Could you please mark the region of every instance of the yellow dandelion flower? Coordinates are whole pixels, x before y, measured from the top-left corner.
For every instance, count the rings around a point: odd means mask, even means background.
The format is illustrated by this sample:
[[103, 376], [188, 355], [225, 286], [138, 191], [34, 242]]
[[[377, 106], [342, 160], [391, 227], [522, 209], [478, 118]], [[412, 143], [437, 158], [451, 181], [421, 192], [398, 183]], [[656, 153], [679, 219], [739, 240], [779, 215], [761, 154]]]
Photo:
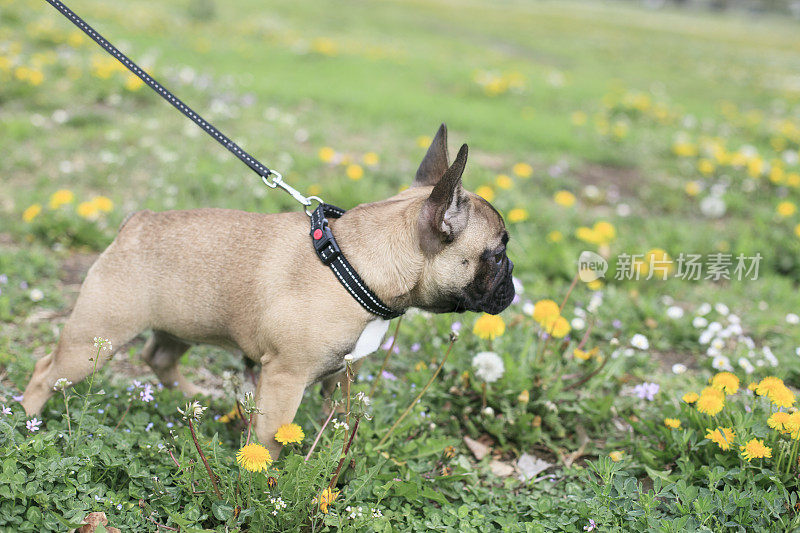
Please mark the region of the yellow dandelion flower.
[[790, 434], [790, 436], [794, 439], [800, 438], [800, 411], [795, 411], [789, 415], [788, 420], [784, 424], [785, 432]]
[[786, 386], [782, 386], [784, 387], [779, 388], [773, 393], [769, 397], [773, 404], [779, 407], [784, 408], [788, 408], [792, 406], [795, 402], [795, 396]]
[[557, 243], [562, 241], [564, 237], [562, 232], [557, 230], [556, 230], [549, 232], [546, 237], [547, 241], [554, 243]]
[[98, 209], [92, 202], [83, 202], [78, 205], [76, 211], [78, 215], [86, 219], [92, 219], [96, 218], [99, 213]]
[[571, 114], [571, 121], [573, 125], [580, 126], [586, 124], [588, 118], [586, 113], [581, 111], [576, 111]]
[[743, 446], [740, 446], [741, 456], [749, 462], [753, 459], [758, 458], [772, 458], [772, 452], [771, 448], [764, 444], [763, 440], [753, 438]]
[[136, 75], [131, 74], [126, 77], [124, 84], [125, 89], [132, 92], [138, 91], [143, 85], [144, 87], [144, 82]]
[[696, 402], [696, 407], [699, 412], [714, 416], [722, 410], [724, 406], [724, 396], [722, 392], [715, 389], [710, 389], [718, 394], [709, 393], [705, 392], [710, 388], [706, 388]]
[[48, 206], [52, 209], [57, 209], [63, 205], [69, 204], [73, 202], [75, 197], [74, 193], [71, 191], [66, 189], [62, 189], [53, 193], [50, 197]]
[[513, 180], [509, 176], [505, 174], [498, 174], [495, 179], [495, 183], [498, 188], [507, 190], [512, 188], [513, 184]]
[[794, 188], [800, 187], [800, 173], [792, 172], [786, 175], [786, 183], [790, 186]]
[[484, 313], [477, 319], [473, 328], [473, 333], [483, 339], [488, 339], [490, 340], [503, 335], [506, 328], [504, 321], [500, 315], [492, 315]]
[[262, 444], [252, 443], [241, 448], [236, 455], [236, 459], [238, 464], [245, 469], [251, 472], [260, 472], [265, 470], [273, 461], [269, 452]]
[[523, 208], [515, 208], [508, 212], [508, 220], [512, 223], [517, 223], [526, 221], [529, 217], [529, 214], [527, 210]]
[[664, 424], [665, 426], [673, 429], [677, 429], [681, 427], [681, 422], [679, 419], [671, 418], [665, 418], [664, 420]]
[[224, 423], [229, 423], [238, 418], [240, 418], [238, 409], [235, 405], [228, 413], [219, 418], [219, 422]]
[[329, 488], [326, 488], [319, 496], [312, 501], [312, 503], [318, 503], [321, 511], [325, 514], [328, 514], [328, 506], [332, 504], [336, 500], [339, 495], [339, 491], [333, 491]]
[[560, 307], [555, 301], [548, 299], [544, 299], [535, 303], [533, 315], [534, 320], [543, 325], [546, 322], [552, 317], [556, 317], [560, 315]]
[[710, 440], [715, 443], [724, 451], [729, 450], [735, 438], [735, 432], [732, 428], [722, 427], [718, 427], [714, 430], [708, 429], [705, 438]]
[[521, 391], [517, 398], [518, 402], [523, 404], [527, 404], [528, 403], [530, 399], [530, 395], [529, 391], [526, 389], [522, 391]]
[[495, 199], [495, 192], [490, 186], [486, 185], [482, 185], [475, 190], [475, 193], [485, 199], [486, 201], [491, 202]]
[[609, 458], [614, 462], [618, 462], [622, 460], [624, 455], [623, 451], [616, 450], [609, 453]]
[[426, 148], [431, 144], [432, 140], [429, 136], [421, 136], [417, 137], [416, 142], [417, 146], [421, 148]]
[[795, 402], [795, 396], [786, 386], [781, 379], [773, 376], [768, 376], [761, 380], [756, 387], [755, 393], [762, 396], [767, 396], [775, 405], [786, 408], [791, 407]]
[[427, 369], [427, 365], [425, 362], [421, 361], [420, 361], [416, 363], [414, 369], [416, 371], [422, 371], [426, 369]]
[[710, 382], [712, 387], [722, 391], [727, 394], [733, 394], [738, 391], [740, 383], [739, 378], [734, 374], [730, 372], [720, 372], [711, 378]]
[[379, 157], [377, 153], [373, 152], [368, 152], [363, 155], [362, 160], [364, 164], [370, 166], [376, 166], [379, 162]]
[[571, 192], [564, 190], [562, 190], [557, 192], [554, 196], [554, 201], [559, 205], [565, 207], [569, 207], [574, 205], [576, 200], [575, 196]]
[[691, 157], [697, 155], [697, 146], [689, 142], [683, 141], [678, 142], [674, 143], [672, 148], [674, 153], [680, 157]]
[[279, 427], [274, 437], [276, 441], [282, 444], [299, 443], [304, 439], [305, 435], [302, 429], [298, 424], [291, 423], [289, 424], [284, 424]]
[[104, 212], [111, 212], [114, 206], [113, 201], [107, 197], [103, 196], [97, 196], [91, 200], [91, 202], [97, 210]]
[[571, 327], [568, 321], [563, 316], [558, 316], [554, 317], [550, 317], [543, 325], [545, 332], [555, 338], [563, 338], [571, 331]]
[[616, 237], [616, 231], [613, 225], [606, 221], [598, 221], [593, 228], [596, 233], [600, 236], [603, 242], [609, 242]]
[[310, 46], [311, 50], [322, 55], [333, 56], [337, 55], [337, 47], [336, 43], [332, 40], [328, 38], [321, 37], [313, 39]]
[[321, 148], [318, 152], [318, 156], [321, 161], [328, 163], [332, 161], [336, 155], [336, 151], [330, 147], [326, 146]]
[[782, 217], [787, 217], [791, 216], [796, 213], [797, 209], [796, 205], [790, 201], [782, 201], [777, 205], [776, 210], [777, 214]]
[[586, 284], [589, 289], [595, 291], [600, 290], [604, 285], [604, 283], [599, 279], [588, 282], [587, 284]]
[[698, 169], [703, 175], [707, 176], [714, 172], [715, 166], [713, 162], [707, 159], [701, 159], [698, 163]]
[[769, 417], [767, 421], [767, 425], [771, 428], [781, 431], [788, 429], [787, 424], [791, 424], [791, 418], [789, 413], [779, 411], [774, 413]]
[[526, 178], [530, 177], [533, 173], [533, 169], [530, 164], [524, 163], [516, 163], [512, 168], [512, 172], [519, 177]]
[[757, 383], [755, 382], [751, 382], [748, 386], [748, 390], [755, 392], [757, 388]]
[[683, 401], [688, 404], [692, 404], [698, 400], [700, 396], [695, 392], [689, 392], [685, 394], [684, 394], [682, 398]]
[[586, 351], [576, 348], [574, 349], [573, 354], [575, 358], [584, 361], [586, 361], [599, 354], [599, 347], [596, 346], [590, 350]]
[[697, 196], [701, 191], [701, 187], [699, 182], [695, 181], [689, 181], [685, 186], [685, 191], [687, 195], [692, 196]]
[[348, 178], [355, 181], [360, 180], [363, 176], [364, 172], [362, 167], [357, 164], [349, 164], [346, 169], [346, 174]]
[[24, 222], [30, 222], [34, 219], [40, 214], [42, 210], [42, 206], [36, 202], [30, 206], [23, 211], [22, 218]]

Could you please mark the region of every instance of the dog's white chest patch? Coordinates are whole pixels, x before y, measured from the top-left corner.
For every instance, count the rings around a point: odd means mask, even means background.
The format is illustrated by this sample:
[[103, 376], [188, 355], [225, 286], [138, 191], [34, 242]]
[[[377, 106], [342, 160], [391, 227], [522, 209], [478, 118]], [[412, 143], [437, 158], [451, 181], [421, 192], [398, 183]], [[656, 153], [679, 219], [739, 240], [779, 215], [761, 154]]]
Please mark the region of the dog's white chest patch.
[[384, 336], [388, 330], [389, 324], [388, 320], [377, 319], [368, 323], [362, 332], [356, 343], [355, 347], [351, 353], [354, 360], [360, 359], [372, 353], [378, 349]]

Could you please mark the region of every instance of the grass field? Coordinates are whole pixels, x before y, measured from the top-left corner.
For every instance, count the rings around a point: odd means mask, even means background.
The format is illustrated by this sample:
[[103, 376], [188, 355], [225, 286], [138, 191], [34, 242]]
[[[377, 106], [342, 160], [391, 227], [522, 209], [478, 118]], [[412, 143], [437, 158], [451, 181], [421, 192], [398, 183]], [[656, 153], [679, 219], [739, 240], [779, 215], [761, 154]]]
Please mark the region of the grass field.
[[[464, 185], [493, 202], [506, 219], [520, 298], [497, 321], [473, 314], [434, 317], [412, 312], [402, 321], [386, 371], [372, 396], [372, 419], [362, 419], [330, 506], [320, 502], [351, 428], [327, 426], [309, 460], [304, 460], [324, 420], [317, 388], [309, 389], [295, 421], [306, 431], [303, 442], [286, 447], [265, 473], [252, 474], [236, 465], [235, 454], [247, 437], [243, 421], [224, 422], [241, 392], [242, 357], [210, 347], [194, 347], [184, 361], [189, 375], [217, 395], [198, 399], [208, 409], [196, 432], [220, 482], [223, 497], [216, 497], [180, 412], [184, 398], [160, 387], [138, 357], [146, 335], [117, 353], [92, 381], [61, 392], [47, 404], [39, 425], [28, 420], [17, 401], [38, 358], [52, 350], [88, 267], [130, 212], [215, 206], [265, 212], [297, 209], [288, 196], [267, 190], [254, 174], [124, 70], [43, 1], [0, 0], [0, 452], [0, 531], [62, 531], [96, 510], [122, 531], [422, 530], [473, 531], [791, 531], [800, 528], [798, 496], [800, 414], [795, 415], [795, 390], [800, 387], [800, 26], [771, 16], [643, 9], [630, 3], [499, 1], [276, 2], [191, 0], [181, 2], [72, 0], [69, 6], [228, 135], [303, 191], [344, 207], [388, 197], [409, 184], [438, 124], [447, 122], [452, 151], [464, 141], [471, 147]], [[576, 261], [583, 250], [596, 252], [610, 263], [605, 279], [574, 285]], [[409, 415], [381, 442], [442, 361], [452, 328], [461, 334], [442, 370]], [[472, 358], [488, 350], [503, 360], [502, 377], [487, 385]], [[351, 392], [369, 392], [384, 358], [380, 350], [364, 366]], [[760, 257], [759, 270], [736, 280], [739, 257]], [[685, 275], [690, 254], [700, 255], [700, 280]], [[713, 262], [732, 279], [712, 273]]]

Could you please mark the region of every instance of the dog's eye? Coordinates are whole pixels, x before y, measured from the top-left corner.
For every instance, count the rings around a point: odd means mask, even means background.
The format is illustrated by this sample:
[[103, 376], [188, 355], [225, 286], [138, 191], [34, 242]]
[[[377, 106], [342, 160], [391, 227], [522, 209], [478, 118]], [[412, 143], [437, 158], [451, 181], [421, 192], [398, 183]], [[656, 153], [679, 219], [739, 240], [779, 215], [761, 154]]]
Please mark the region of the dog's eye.
[[494, 260], [497, 265], [500, 265], [503, 261], [504, 257], [504, 253], [503, 252], [499, 252], [494, 255]]

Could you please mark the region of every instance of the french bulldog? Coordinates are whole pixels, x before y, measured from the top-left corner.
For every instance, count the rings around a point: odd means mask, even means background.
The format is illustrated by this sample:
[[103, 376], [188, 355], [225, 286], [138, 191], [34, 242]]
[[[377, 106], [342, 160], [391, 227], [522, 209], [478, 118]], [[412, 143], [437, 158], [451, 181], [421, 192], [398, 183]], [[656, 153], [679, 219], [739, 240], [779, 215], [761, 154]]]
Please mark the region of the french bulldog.
[[[273, 438], [279, 426], [292, 422], [307, 386], [343, 371], [345, 356], [361, 357], [377, 349], [389, 323], [363, 309], [317, 256], [309, 238], [309, 218], [302, 212], [265, 214], [210, 208], [181, 211], [138, 211], [123, 223], [116, 238], [91, 267], [54, 351], [37, 362], [22, 403], [28, 415], [39, 414], [59, 377], [77, 384], [92, 372], [93, 338], [101, 335], [118, 348], [145, 330], [153, 330], [141, 356], [166, 387], [176, 386], [188, 394], [201, 392], [179, 372], [177, 361], [193, 343], [207, 343], [238, 350], [261, 366], [255, 396], [258, 411], [253, 422], [257, 437], [276, 458], [281, 446]], [[435, 313], [474, 311], [498, 314], [513, 300], [512, 263], [505, 252], [509, 237], [502, 216], [483, 198], [464, 189], [461, 183], [469, 149], [464, 143], [451, 166], [448, 156], [446, 127], [441, 124], [409, 188], [388, 199], [356, 206], [329, 224], [341, 250], [369, 288], [394, 311], [415, 308]]]

